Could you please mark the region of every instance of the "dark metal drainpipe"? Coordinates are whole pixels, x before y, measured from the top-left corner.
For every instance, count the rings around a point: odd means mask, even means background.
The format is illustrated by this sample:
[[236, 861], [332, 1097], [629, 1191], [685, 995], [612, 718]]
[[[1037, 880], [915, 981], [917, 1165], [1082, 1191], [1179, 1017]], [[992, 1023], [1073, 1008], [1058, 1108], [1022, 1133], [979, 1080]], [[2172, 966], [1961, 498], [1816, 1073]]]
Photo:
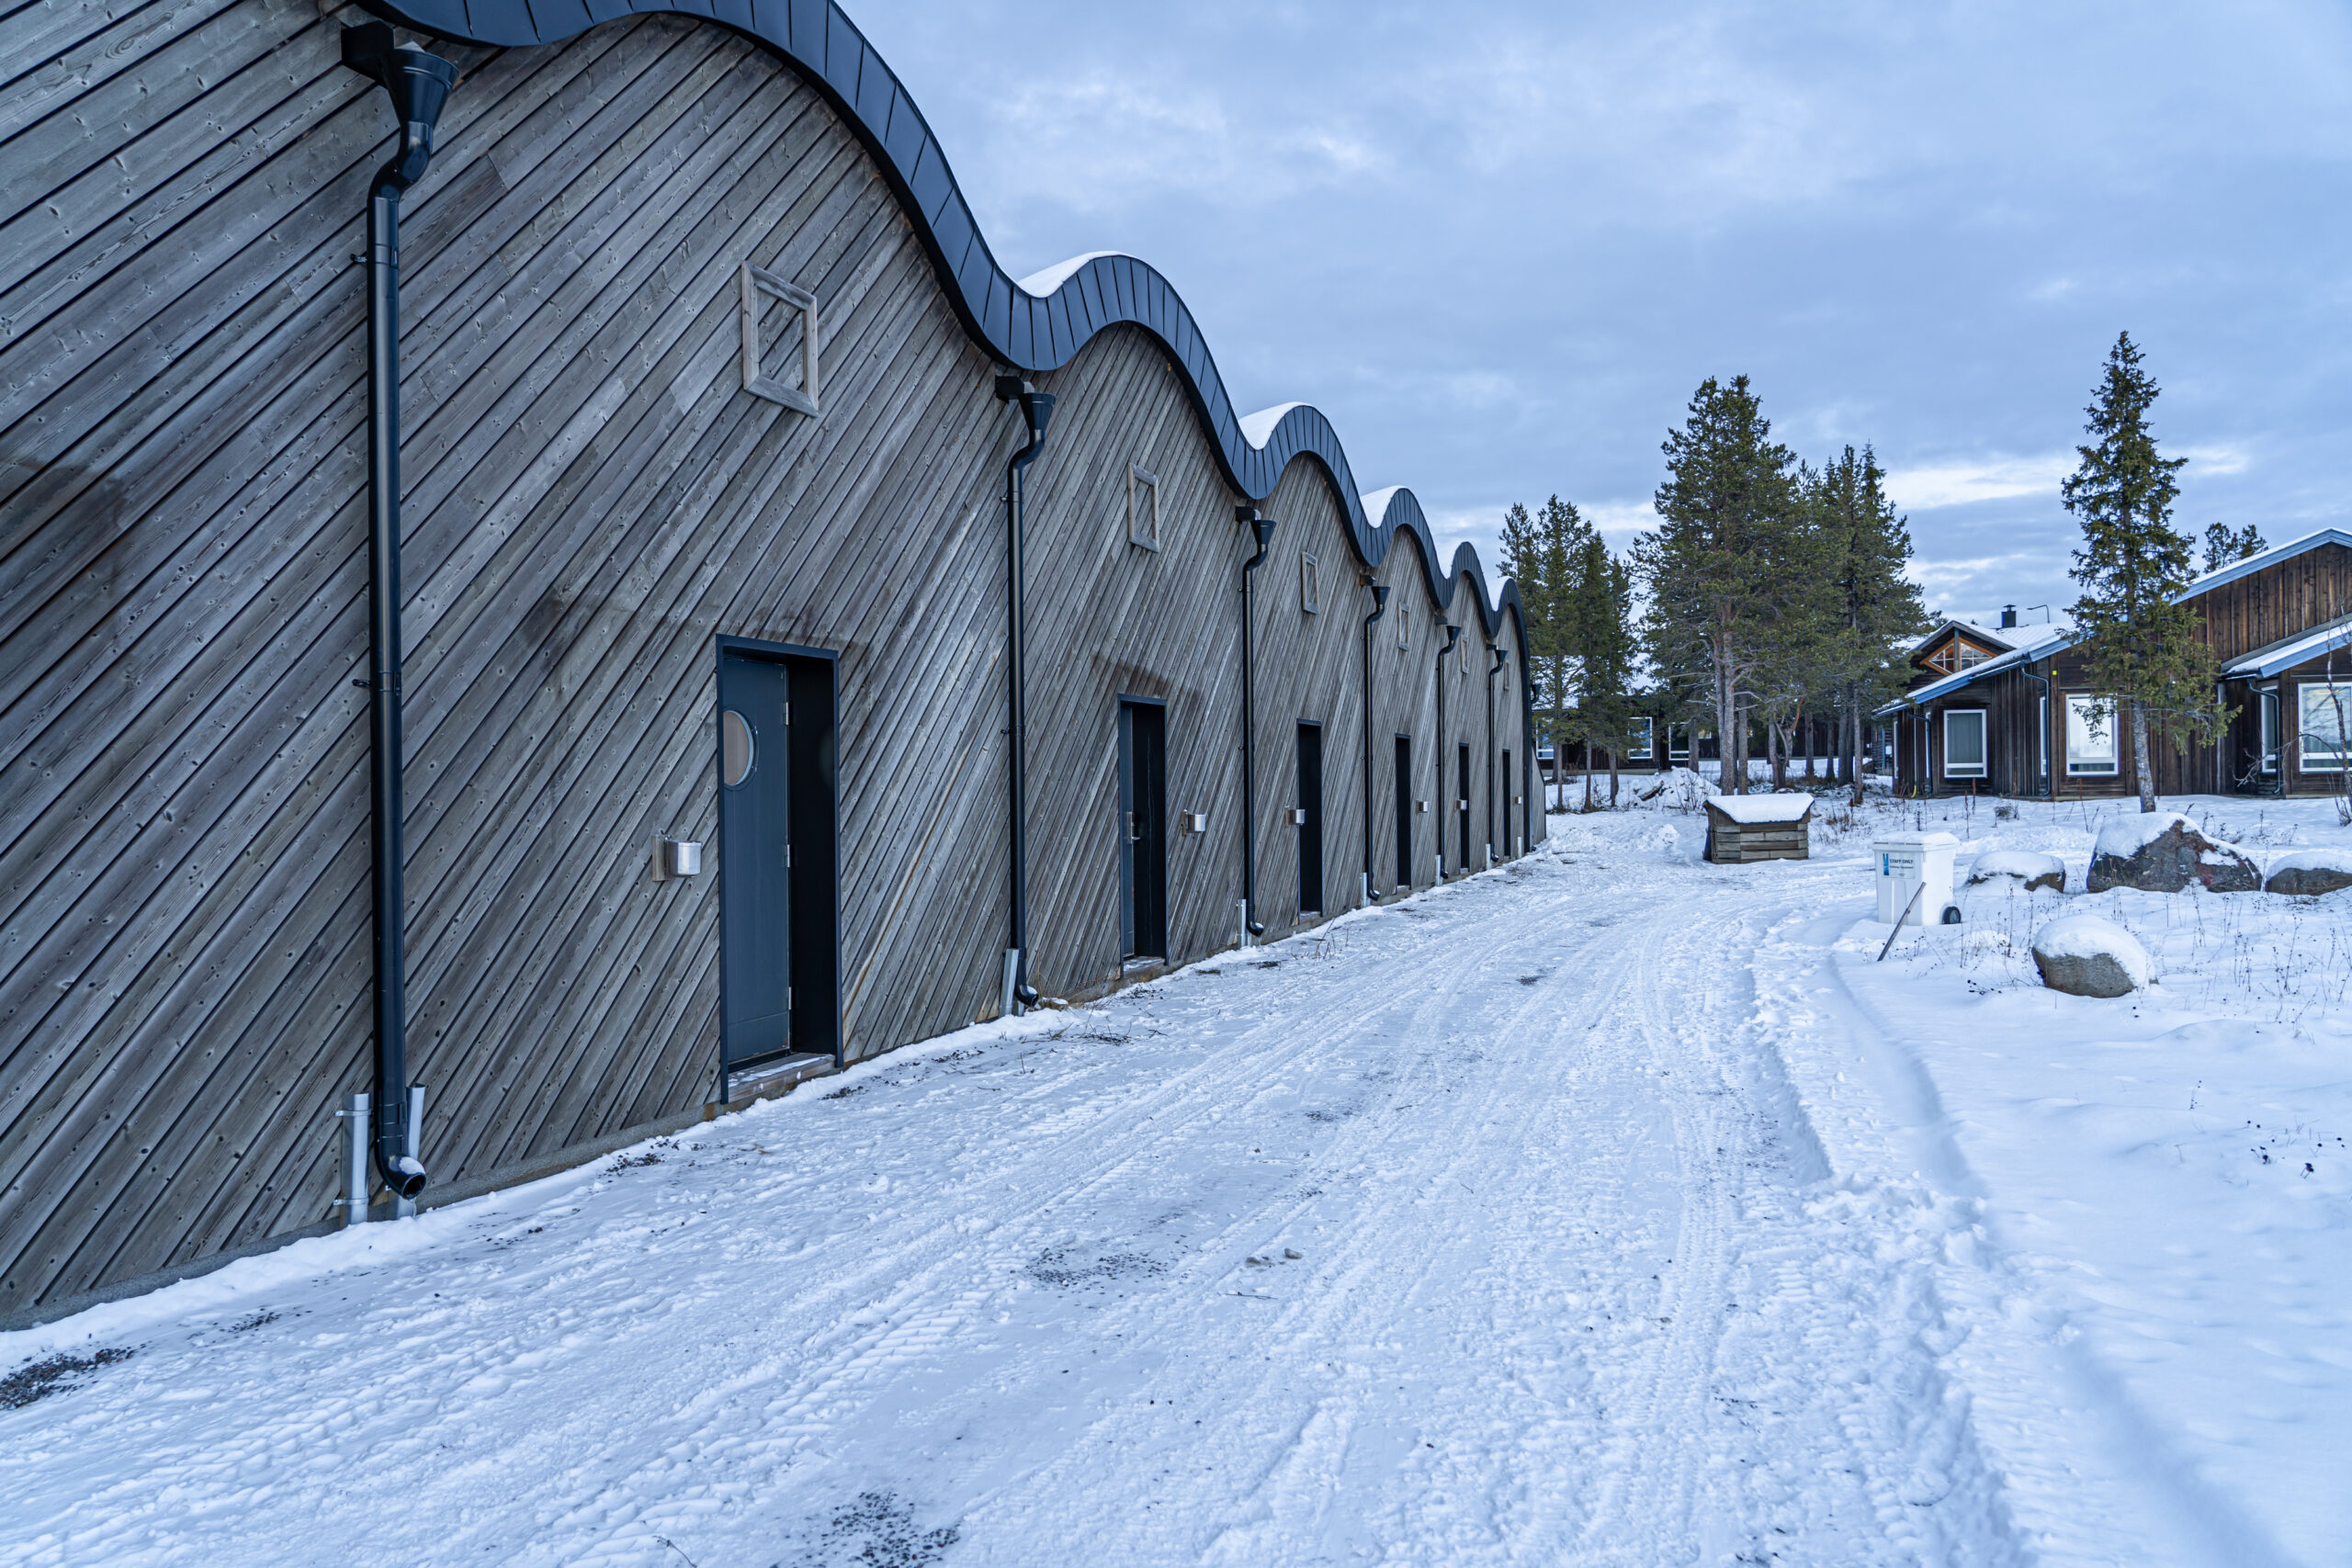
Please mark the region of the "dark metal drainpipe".
[[1457, 813], [1450, 804], [1455, 799], [1451, 773], [1454, 750], [1446, 727], [1444, 693], [1446, 662], [1458, 645], [1463, 626], [1449, 622], [1445, 626], [1446, 640], [1435, 659], [1437, 734], [1436, 755], [1437, 789], [1432, 802], [1441, 806], [1437, 832], [1439, 864], [1441, 868], [1453, 818]]
[[1489, 863], [1495, 858], [1495, 841], [1497, 823], [1496, 797], [1498, 750], [1495, 744], [1493, 682], [1495, 676], [1506, 668], [1510, 655], [1506, 649], [1493, 649], [1494, 662], [1487, 672], [1487, 721], [1488, 735], [1488, 757], [1486, 771], [1488, 799], [1487, 817], [1487, 840]]
[[1023, 1009], [1037, 1001], [1038, 992], [1028, 983], [1029, 953], [1026, 901], [1025, 687], [1025, 555], [1024, 470], [1040, 452], [1056, 398], [1037, 391], [1019, 376], [999, 375], [993, 387], [1000, 401], [1019, 403], [1028, 435], [1026, 446], [1009, 459], [1007, 468], [1008, 539], [1008, 732], [1011, 874], [1010, 945], [1015, 953], [1013, 1000]]
[[1243, 783], [1244, 915], [1248, 934], [1255, 938], [1266, 930], [1256, 915], [1254, 781], [1254, 688], [1252, 574], [1265, 560], [1276, 520], [1259, 516], [1254, 507], [1245, 504], [1235, 507], [1236, 523], [1250, 526], [1254, 532], [1257, 552], [1241, 564], [1239, 590], [1242, 608], [1242, 654]]
[[425, 1168], [408, 1150], [409, 1089], [405, 1059], [402, 742], [401, 700], [398, 249], [401, 195], [423, 177], [430, 160], [435, 126], [456, 80], [456, 66], [413, 45], [396, 47], [390, 27], [374, 22], [343, 29], [342, 62], [386, 88], [400, 125], [400, 145], [369, 187], [366, 256], [369, 354], [370, 679], [372, 747], [371, 832], [376, 1067], [372, 1129], [375, 1163], [387, 1189], [398, 1199], [413, 1199], [426, 1185]]
[[1364, 888], [1367, 903], [1374, 897], [1374, 848], [1372, 820], [1374, 801], [1373, 777], [1374, 766], [1371, 627], [1383, 617], [1391, 591], [1388, 586], [1376, 584], [1367, 576], [1362, 580], [1362, 585], [1370, 589], [1374, 598], [1374, 608], [1363, 622], [1363, 824]]

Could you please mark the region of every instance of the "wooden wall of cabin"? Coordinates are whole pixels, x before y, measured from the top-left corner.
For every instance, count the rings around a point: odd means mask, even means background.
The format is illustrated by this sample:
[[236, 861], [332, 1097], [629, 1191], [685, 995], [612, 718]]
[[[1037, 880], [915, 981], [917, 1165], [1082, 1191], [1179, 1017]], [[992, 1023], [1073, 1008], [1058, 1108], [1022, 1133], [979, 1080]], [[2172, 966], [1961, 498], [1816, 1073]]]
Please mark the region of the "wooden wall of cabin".
[[2331, 621], [2352, 615], [2352, 550], [2330, 542], [2301, 552], [2238, 580], [2206, 590], [2195, 598], [2209, 644], [2224, 662], [2252, 650], [2295, 637]]

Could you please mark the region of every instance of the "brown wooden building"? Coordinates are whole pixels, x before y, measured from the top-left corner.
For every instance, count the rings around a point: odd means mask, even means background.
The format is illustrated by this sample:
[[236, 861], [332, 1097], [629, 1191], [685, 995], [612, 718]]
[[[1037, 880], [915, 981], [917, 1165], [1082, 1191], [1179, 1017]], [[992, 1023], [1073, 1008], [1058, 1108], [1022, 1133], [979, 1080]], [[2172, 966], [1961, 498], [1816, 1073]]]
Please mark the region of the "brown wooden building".
[[[2346, 717], [2352, 715], [2352, 534], [2329, 527], [2199, 578], [2184, 593], [2220, 663], [2222, 699], [2237, 716], [2217, 746], [2154, 742], [2154, 788], [2160, 794], [2323, 795], [2346, 791]], [[2128, 729], [2090, 680], [2086, 649], [2067, 627], [1980, 628], [1948, 622], [1916, 648], [1914, 687], [1879, 716], [1889, 727], [1897, 792], [1911, 795], [1980, 793], [2040, 799], [2134, 795], [2138, 788]]]
[[1077, 998], [1239, 941], [1245, 893], [1265, 937], [1516, 853], [1540, 836], [1516, 598], [1464, 550], [1442, 562], [1409, 491], [1362, 494], [1330, 425], [1304, 404], [1239, 416], [1182, 299], [1148, 265], [1098, 254], [1015, 283], [987, 248], [921, 115], [845, 15], [821, 1], [591, 15], [502, 0], [385, 5], [450, 71], [310, 0], [204, 0], [158, 10], [58, 0], [0, 21], [0, 1321], [325, 1224], [338, 1195], [337, 1105], [376, 1085], [377, 1164], [396, 1172], [408, 1083], [429, 1088], [416, 1145], [429, 1204], [676, 1124], [810, 1066], [861, 1058], [998, 1013], [1012, 947], [1037, 991]]

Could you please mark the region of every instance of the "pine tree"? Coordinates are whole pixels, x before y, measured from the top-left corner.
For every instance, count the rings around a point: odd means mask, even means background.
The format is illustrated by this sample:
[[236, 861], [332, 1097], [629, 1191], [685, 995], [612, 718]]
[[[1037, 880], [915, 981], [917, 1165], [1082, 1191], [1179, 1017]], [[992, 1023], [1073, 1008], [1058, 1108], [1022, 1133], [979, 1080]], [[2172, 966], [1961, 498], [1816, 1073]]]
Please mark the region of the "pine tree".
[[1692, 396], [1682, 428], [1669, 433], [1662, 446], [1669, 473], [1653, 501], [1662, 523], [1634, 543], [1634, 564], [1650, 594], [1645, 634], [1653, 665], [1664, 678], [1703, 673], [1710, 683], [1726, 792], [1744, 793], [1746, 770], [1740, 741], [1755, 695], [1748, 683], [1759, 671], [1775, 623], [1792, 600], [1811, 588], [1790, 570], [1794, 536], [1804, 525], [1790, 450], [1770, 440], [1770, 427], [1745, 375], [1725, 385], [1710, 377]]
[[1849, 446], [1811, 479], [1807, 495], [1830, 552], [1838, 625], [1825, 684], [1838, 716], [1840, 745], [1853, 805], [1861, 803], [1860, 760], [1864, 728], [1871, 712], [1900, 692], [1909, 672], [1896, 648], [1925, 631], [1926, 618], [1919, 588], [1904, 575], [1913, 549], [1905, 519], [1896, 514], [1883, 490], [1883, 476], [1869, 446], [1858, 453]]
[[2204, 537], [2204, 571], [2210, 573], [2261, 552], [2265, 546], [2255, 525], [2249, 524], [2235, 531], [2218, 521], [2209, 525]]
[[2160, 389], [2141, 365], [2143, 354], [2125, 333], [2118, 337], [2087, 413], [2092, 444], [2078, 446], [2078, 469], [2062, 484], [2062, 502], [2078, 519], [2085, 536], [2071, 573], [2082, 591], [2071, 612], [2087, 649], [2091, 679], [2129, 724], [2142, 810], [2156, 810], [2151, 733], [2163, 733], [2182, 748], [2191, 735], [2211, 743], [2231, 716], [2215, 697], [2215, 659], [2201, 637], [2199, 617], [2177, 597], [2189, 581], [2192, 541], [2169, 523], [2184, 458], [2161, 457], [2147, 418]]

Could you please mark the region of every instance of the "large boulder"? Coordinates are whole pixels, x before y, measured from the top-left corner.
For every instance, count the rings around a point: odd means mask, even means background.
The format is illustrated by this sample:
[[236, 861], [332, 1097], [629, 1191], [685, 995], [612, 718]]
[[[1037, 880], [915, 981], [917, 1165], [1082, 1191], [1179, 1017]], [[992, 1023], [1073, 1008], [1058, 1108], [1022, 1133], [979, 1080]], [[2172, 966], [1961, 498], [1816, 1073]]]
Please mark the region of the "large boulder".
[[1966, 885], [1973, 886], [2002, 880], [2019, 882], [2026, 891], [2046, 888], [2054, 892], [2064, 892], [2065, 868], [2059, 857], [2032, 852], [1996, 850], [1977, 855], [1972, 865]]
[[2065, 916], [2044, 924], [2032, 942], [2033, 957], [2046, 987], [2069, 994], [2097, 998], [2119, 998], [2154, 983], [2153, 963], [2145, 950], [2129, 931], [2102, 917], [2086, 913]]
[[2264, 887], [2267, 892], [2295, 896], [2317, 896], [2352, 886], [2352, 852], [2322, 849], [2293, 852], [2273, 863]]
[[2119, 886], [2154, 892], [2180, 892], [2193, 883], [2217, 893], [2257, 891], [2264, 884], [2258, 866], [2248, 857], [2203, 835], [2189, 818], [2178, 813], [2153, 813], [2110, 820], [2099, 830], [2086, 886], [2093, 894]]

